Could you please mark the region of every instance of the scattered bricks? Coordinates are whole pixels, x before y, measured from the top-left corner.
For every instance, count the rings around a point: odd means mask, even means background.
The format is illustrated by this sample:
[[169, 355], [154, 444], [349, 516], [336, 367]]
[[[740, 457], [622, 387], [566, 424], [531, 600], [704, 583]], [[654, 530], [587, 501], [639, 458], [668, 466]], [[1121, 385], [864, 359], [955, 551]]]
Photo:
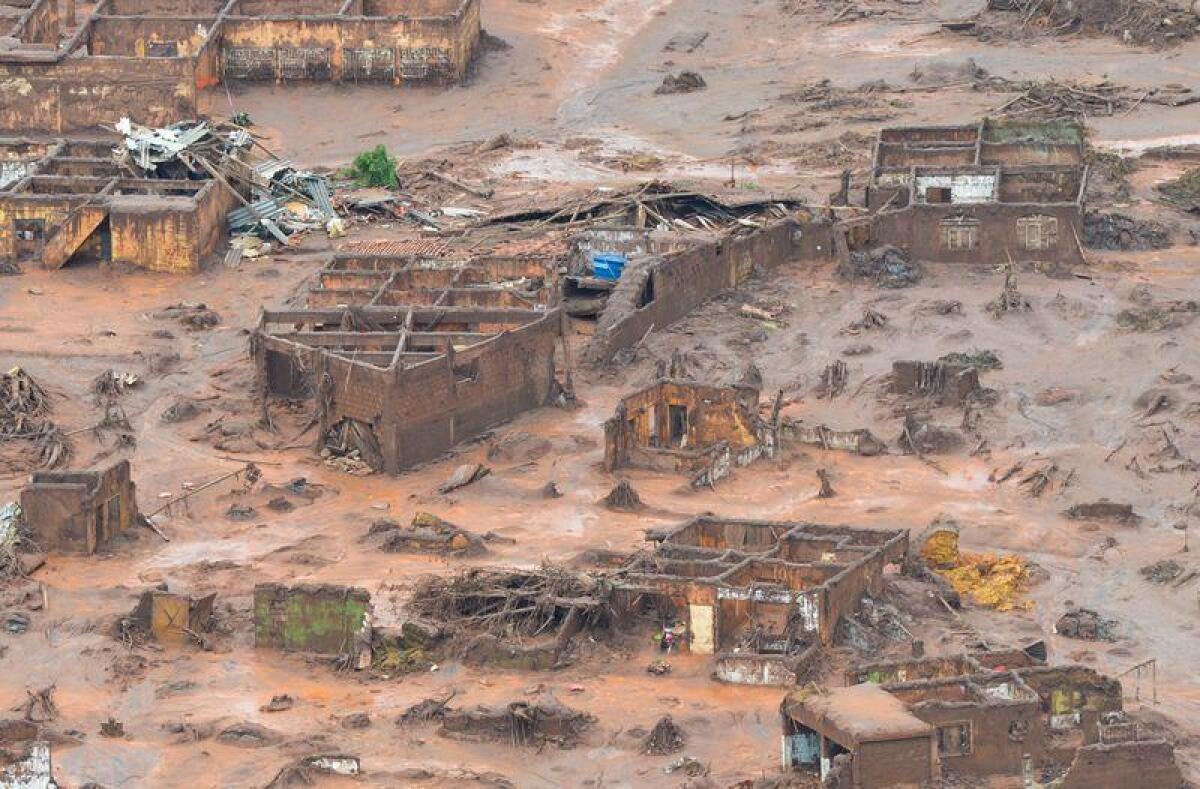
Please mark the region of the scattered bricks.
[[254, 599], [255, 642], [257, 647], [267, 647], [290, 651], [304, 651], [328, 655], [341, 655], [355, 653], [369, 631], [371, 606], [369, 592], [359, 588], [333, 585], [301, 585], [289, 587], [274, 582], [255, 586]]

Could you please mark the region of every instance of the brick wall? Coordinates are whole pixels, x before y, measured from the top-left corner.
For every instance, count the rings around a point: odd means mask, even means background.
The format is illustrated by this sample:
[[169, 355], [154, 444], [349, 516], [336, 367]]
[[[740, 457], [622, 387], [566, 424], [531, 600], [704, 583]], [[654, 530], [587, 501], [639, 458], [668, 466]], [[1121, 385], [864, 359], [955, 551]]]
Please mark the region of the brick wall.
[[[729, 237], [659, 256], [643, 258], [626, 268], [598, 322], [595, 334], [585, 353], [587, 359], [594, 363], [605, 363], [620, 349], [630, 347], [641, 339], [651, 327], [660, 330], [675, 322], [721, 291], [738, 286], [756, 270], [769, 270], [794, 257], [793, 236], [798, 224], [788, 218], [761, 230], [744, 236]], [[639, 307], [649, 281], [653, 290], [654, 300]]]

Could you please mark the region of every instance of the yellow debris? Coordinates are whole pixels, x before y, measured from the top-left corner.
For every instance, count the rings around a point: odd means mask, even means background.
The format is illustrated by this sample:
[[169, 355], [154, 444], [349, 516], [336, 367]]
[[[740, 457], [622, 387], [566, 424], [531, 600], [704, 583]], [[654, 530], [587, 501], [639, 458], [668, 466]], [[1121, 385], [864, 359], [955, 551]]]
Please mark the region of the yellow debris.
[[933, 533], [921, 548], [921, 554], [928, 564], [943, 575], [960, 595], [978, 605], [1001, 611], [1009, 611], [1019, 608], [1025, 611], [1033, 607], [1032, 601], [1020, 600], [1030, 575], [1028, 563], [1021, 557], [1011, 554], [998, 557], [992, 554], [976, 554], [960, 552], [958, 545], [958, 534], [950, 529]]
[[921, 549], [922, 558], [932, 567], [936, 569], [952, 567], [959, 564], [958, 534], [953, 530], [936, 531], [930, 535]]

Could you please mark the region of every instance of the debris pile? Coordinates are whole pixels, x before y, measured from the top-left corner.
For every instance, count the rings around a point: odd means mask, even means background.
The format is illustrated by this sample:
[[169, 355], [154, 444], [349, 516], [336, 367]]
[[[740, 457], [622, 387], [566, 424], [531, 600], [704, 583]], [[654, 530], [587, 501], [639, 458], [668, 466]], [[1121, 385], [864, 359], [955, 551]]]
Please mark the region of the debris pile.
[[1021, 27], [1039, 26], [1059, 35], [1079, 32], [1085, 34], [1113, 36], [1126, 43], [1142, 46], [1165, 46], [1179, 43], [1195, 36], [1200, 19], [1193, 11], [1178, 8], [1163, 0], [1107, 0], [1103, 2], [1078, 2], [1071, 0], [991, 0], [990, 7], [1014, 12], [1019, 15]]
[[850, 252], [848, 261], [839, 265], [838, 270], [839, 275], [847, 279], [871, 279], [880, 287], [893, 289], [913, 286], [920, 282], [922, 275], [921, 267], [903, 250], [890, 244], [865, 251]]
[[993, 116], [1033, 121], [1049, 121], [1065, 119], [1082, 119], [1090, 117], [1108, 117], [1128, 114], [1142, 104], [1152, 104], [1176, 107], [1200, 101], [1200, 95], [1183, 86], [1171, 85], [1143, 90], [1134, 89], [1105, 80], [1089, 83], [1049, 80], [1027, 81], [1011, 81], [998, 77], [988, 77], [975, 83], [976, 89], [1020, 94], [991, 111]]
[[655, 90], [655, 94], [662, 95], [694, 92], [706, 88], [707, 84], [701, 75], [693, 71], [684, 70], [677, 75], [671, 74], [666, 75], [662, 82]]
[[1153, 332], [1180, 328], [1192, 322], [1200, 313], [1200, 302], [1188, 300], [1143, 304], [1139, 306], [1122, 310], [1116, 316], [1117, 325], [1124, 329], [1139, 332]]
[[220, 324], [221, 319], [218, 313], [210, 309], [203, 303], [178, 302], [153, 313], [152, 317], [161, 320], [173, 320], [177, 321], [189, 330], [200, 330], [209, 329]]
[[124, 395], [127, 391], [140, 385], [142, 381], [138, 375], [130, 373], [118, 373], [110, 368], [102, 373], [93, 380], [92, 391], [96, 399], [96, 404], [100, 405], [111, 402]]
[[408, 528], [390, 520], [375, 521], [370, 530], [374, 534], [384, 533], [386, 537], [380, 547], [385, 552], [391, 553], [414, 552], [428, 552], [450, 554], [462, 556], [477, 555], [487, 551], [482, 538], [434, 515], [426, 512], [417, 512]]
[[122, 145], [114, 150], [114, 161], [120, 166], [137, 171], [144, 177], [195, 180], [212, 179], [232, 194], [241, 205], [226, 216], [229, 229], [235, 235], [256, 235], [287, 244], [291, 234], [324, 227], [333, 236], [344, 232], [344, 223], [333, 207], [328, 180], [312, 172], [297, 170], [290, 161], [270, 155], [262, 162], [252, 163], [250, 153], [253, 146], [266, 150], [247, 129], [231, 124], [211, 124], [206, 121], [185, 121], [161, 128], [148, 128], [123, 117], [114, 127], [124, 138]]
[[1175, 206], [1184, 211], [1192, 213], [1200, 213], [1200, 168], [1192, 168], [1177, 178], [1157, 185], [1156, 188], [1163, 200]]
[[1003, 266], [1004, 278], [1003, 290], [998, 298], [986, 305], [985, 310], [997, 318], [1009, 312], [1019, 312], [1031, 310], [1032, 305], [1018, 289], [1016, 276], [1011, 263]]
[[1102, 617], [1094, 610], [1081, 608], [1074, 608], [1069, 610], [1056, 622], [1054, 630], [1058, 634], [1068, 638], [1095, 641], [1116, 641], [1115, 631], [1119, 623], [1114, 620], [1107, 620]]
[[928, 566], [945, 577], [959, 595], [981, 606], [1001, 611], [1032, 608], [1032, 601], [1019, 599], [1032, 578], [1028, 561], [1016, 555], [975, 554], [960, 551], [958, 530], [950, 526], [933, 529], [919, 551]]
[[1074, 477], [1073, 472], [1064, 472], [1057, 462], [1048, 457], [1037, 456], [1015, 463], [1002, 473], [994, 471], [988, 480], [999, 485], [1016, 478], [1016, 484], [1028, 495], [1035, 498], [1041, 497], [1047, 490], [1060, 490], [1068, 486]]
[[627, 512], [634, 512], [642, 509], [646, 506], [628, 480], [622, 480], [600, 501], [604, 506], [611, 510]]
[[325, 465], [355, 476], [367, 476], [384, 467], [383, 454], [374, 431], [367, 425], [352, 419], [344, 419], [331, 427], [327, 433], [320, 455], [324, 461]]
[[609, 611], [605, 586], [595, 578], [547, 563], [537, 570], [514, 570], [494, 568], [471, 568], [451, 577], [429, 576], [417, 581], [408, 605], [411, 614], [421, 619], [463, 629], [469, 633], [488, 633], [502, 638], [527, 637], [558, 631], [567, 632], [605, 627], [608, 623]]
[[1082, 239], [1085, 246], [1090, 249], [1130, 251], [1139, 250], [1165, 249], [1172, 246], [1170, 230], [1161, 223], [1151, 220], [1143, 221], [1118, 213], [1089, 212], [1084, 216]]
[[19, 473], [30, 468], [54, 469], [64, 465], [71, 457], [71, 448], [67, 436], [47, 416], [51, 409], [49, 397], [43, 388], [22, 368], [15, 367], [0, 376], [0, 447], [11, 443], [24, 444], [33, 450], [6, 462], [10, 471]]
[[686, 736], [669, 714], [663, 716], [657, 723], [645, 740], [642, 749], [644, 753], [654, 755], [665, 755], [675, 753], [683, 749], [686, 743]]
[[578, 744], [583, 735], [595, 722], [595, 718], [589, 714], [567, 707], [549, 695], [536, 702], [517, 701], [502, 707], [477, 706], [470, 709], [446, 710], [442, 716], [442, 725], [438, 732], [442, 736], [473, 741], [505, 742], [515, 746], [542, 747], [550, 744], [567, 750]]
[[1139, 572], [1148, 582], [1159, 584], [1166, 584], [1172, 582], [1184, 572], [1184, 566], [1172, 559], [1165, 559], [1140, 568]]
[[981, 371], [986, 371], [1002, 369], [1003, 363], [994, 351], [986, 349], [976, 349], [969, 353], [963, 352], [952, 352], [939, 357], [938, 361], [944, 364], [966, 366], [973, 367]]
[[1114, 502], [1103, 498], [1093, 502], [1078, 503], [1071, 506], [1066, 512], [1067, 517], [1076, 520], [1096, 520], [1113, 522], [1125, 525], [1136, 525], [1141, 519], [1134, 511], [1131, 504]]

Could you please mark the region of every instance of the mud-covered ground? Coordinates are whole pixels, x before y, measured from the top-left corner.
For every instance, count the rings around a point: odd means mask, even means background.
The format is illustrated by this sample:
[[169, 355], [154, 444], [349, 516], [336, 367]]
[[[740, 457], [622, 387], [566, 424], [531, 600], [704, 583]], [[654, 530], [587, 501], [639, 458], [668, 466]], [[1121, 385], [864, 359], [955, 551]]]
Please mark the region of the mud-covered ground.
[[[567, 561], [589, 547], [642, 548], [642, 531], [700, 513], [922, 529], [939, 515], [956, 520], [969, 550], [1020, 553], [1038, 566], [1029, 610], [998, 614], [967, 606], [959, 619], [917, 599], [907, 625], [935, 653], [981, 638], [998, 645], [1047, 638], [1053, 661], [1080, 660], [1112, 674], [1156, 658], [1158, 704], [1133, 701], [1134, 678], [1125, 676], [1129, 706], [1177, 739], [1179, 759], [1191, 780], [1200, 777], [1199, 579], [1177, 589], [1147, 582], [1138, 569], [1164, 558], [1200, 569], [1178, 526], [1192, 522], [1200, 442], [1200, 322], [1187, 310], [1168, 326], [1129, 326], [1121, 312], [1200, 298], [1188, 216], [1154, 202], [1154, 187], [1187, 164], [1155, 159], [1138, 164], [1116, 208], [1170, 225], [1176, 246], [1158, 252], [1092, 252], [1079, 272], [1020, 271], [1017, 282], [1032, 309], [994, 319], [984, 308], [1001, 293], [1002, 276], [991, 269], [928, 266], [918, 286], [892, 292], [839, 278], [832, 265], [791, 264], [648, 338], [632, 363], [609, 370], [576, 370], [577, 409], [541, 408], [497, 429], [517, 449], [489, 460], [485, 441], [397, 478], [349, 476], [322, 465], [303, 437], [257, 431], [246, 343], [260, 307], [296, 303], [330, 245], [316, 233], [290, 252], [185, 278], [77, 267], [0, 279], [0, 369], [20, 365], [52, 391], [55, 421], [65, 430], [84, 431], [103, 417], [89, 392], [93, 377], [110, 368], [144, 378], [121, 402], [137, 444], [129, 449], [83, 431], [73, 436], [76, 467], [130, 457], [143, 511], [255, 460], [265, 480], [245, 495], [232, 481], [202, 492], [160, 521], [169, 542], [144, 529], [109, 557], [52, 557], [29, 583], [12, 583], [0, 603], [32, 617], [26, 633], [0, 632], [0, 705], [18, 705], [28, 690], [56, 684], [54, 763], [63, 785], [262, 787], [296, 757], [340, 751], [360, 757], [368, 786], [480, 786], [506, 779], [518, 786], [680, 786], [690, 778], [663, 770], [678, 757], [643, 755], [637, 736], [669, 712], [689, 735], [684, 752], [707, 765], [718, 787], [777, 771], [780, 689], [715, 684], [707, 658], [673, 656], [668, 677], [644, 671], [658, 656], [645, 633], [584, 646], [574, 666], [552, 673], [486, 669], [447, 662], [433, 671], [387, 679], [254, 648], [249, 612], [253, 584], [266, 581], [347, 583], [371, 590], [386, 621], [415, 577], [467, 565]], [[663, 177], [705, 188], [728, 178], [731, 161], [740, 190], [789, 192], [821, 203], [842, 167], [863, 168], [879, 125], [970, 120], [1012, 97], [956, 84], [930, 90], [911, 74], [938, 61], [958, 69], [966, 59], [1006, 79], [1108, 77], [1135, 88], [1177, 83], [1200, 89], [1197, 42], [1162, 50], [1134, 48], [1111, 38], [978, 39], [940, 31], [938, 23], [976, 13], [974, 2], [871, 3], [881, 14], [836, 22], [817, 3], [597, 0], [484, 0], [484, 25], [511, 48], [486, 53], [471, 84], [442, 91], [298, 86], [220, 90], [210, 97], [214, 114], [247, 108], [274, 148], [304, 165], [333, 167], [381, 142], [403, 157], [445, 157], [449, 170], [493, 182], [501, 199], [538, 204], [564, 191]], [[899, 453], [870, 458], [804, 448], [738, 471], [712, 491], [691, 491], [678, 476], [624, 472], [649, 507], [640, 514], [616, 514], [596, 504], [616, 481], [601, 469], [603, 424], [621, 395], [652, 378], [656, 362], [679, 350], [700, 379], [733, 380], [750, 360], [762, 370], [766, 392], [785, 391], [788, 415], [841, 429], [866, 427], [894, 447], [904, 403], [882, 389], [892, 361], [987, 349], [1004, 365], [981, 378], [998, 395], [962, 448], [929, 464]], [[410, 704], [452, 688], [456, 707], [529, 698], [547, 691], [598, 720], [579, 748], [536, 752], [443, 739], [430, 727], [396, 727], [395, 720]], [[227, 633], [212, 648], [128, 648], [112, 636], [114, 620], [132, 609], [139, 592], [165, 582], [174, 592], [218, 594], [218, 617]], [[405, 522], [419, 510], [515, 540], [469, 561], [383, 553], [360, 539], [380, 516]], [[1200, 104], [1174, 108], [1142, 103], [1129, 112], [1089, 121], [1096, 146], [1130, 152], [1193, 141]], [[1070, 601], [1119, 622], [1114, 643], [1066, 641], [1051, 630]], [[1038, 497], [989, 477], [1038, 454], [1061, 468], [1060, 482]], [[1131, 504], [1142, 519], [1135, 527], [1071, 521], [1063, 510], [1102, 497]], [[268, 508], [260, 488], [301, 477], [321, 490], [284, 514]], [[197, 331], [154, 313], [183, 301], [202, 302], [222, 316], [217, 327]], [[850, 367], [847, 391], [831, 401], [813, 395], [823, 367], [840, 357]], [[491, 476], [444, 496], [437, 487], [463, 462], [487, 462]], [[698, 70], [709, 87], [691, 94], [655, 96], [664, 74]], [[826, 78], [851, 97], [821, 108], [795, 98], [800, 88]], [[501, 133], [520, 141], [480, 158], [444, 148]], [[743, 301], [788, 305], [781, 323], [769, 326], [737, 312]], [[242, 723], [257, 723], [277, 735], [252, 745], [216, 735]], [[846, 332], [867, 306], [889, 318], [883, 330]], [[165, 423], [160, 415], [183, 397], [201, 412], [184, 422]], [[0, 502], [15, 498], [26, 475], [0, 477]], [[836, 497], [817, 500], [817, 468], [829, 469]], [[259, 708], [284, 692], [297, 700], [292, 710], [268, 713]], [[962, 411], [935, 408], [934, 421], [957, 429]], [[100, 724], [111, 717], [123, 722], [125, 737], [101, 737]], [[349, 730], [341, 719], [364, 711], [372, 725]], [[249, 520], [226, 517], [233, 503], [255, 507]], [[866, 94], [852, 89], [878, 79], [890, 89]], [[564, 496], [545, 500], [539, 490], [553, 480]]]

